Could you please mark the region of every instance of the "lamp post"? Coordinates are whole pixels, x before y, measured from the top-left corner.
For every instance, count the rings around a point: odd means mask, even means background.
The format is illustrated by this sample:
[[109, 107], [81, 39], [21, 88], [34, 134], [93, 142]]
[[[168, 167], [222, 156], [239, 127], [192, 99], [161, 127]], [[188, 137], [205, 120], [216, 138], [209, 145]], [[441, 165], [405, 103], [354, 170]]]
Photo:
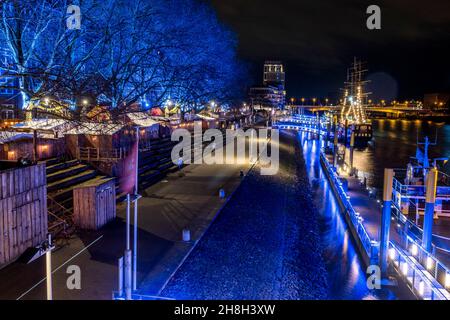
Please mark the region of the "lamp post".
[[423, 235], [422, 242], [423, 246], [427, 252], [431, 252], [432, 244], [432, 232], [434, 213], [436, 198], [438, 172], [436, 168], [431, 168], [433, 169], [429, 170], [426, 179], [426, 199], [424, 220], [423, 227]]
[[46, 260], [46, 286], [47, 300], [53, 300], [52, 283], [52, 266], [51, 253], [54, 248], [52, 241], [51, 233], [47, 235], [47, 241], [44, 243], [43, 248], [44, 252], [45, 250]]
[[384, 176], [383, 201], [382, 219], [381, 223], [380, 244], [380, 266], [381, 272], [384, 277], [387, 275], [388, 257], [388, 247], [390, 230], [391, 216], [391, 209], [392, 197], [393, 185], [394, 169], [385, 169]]

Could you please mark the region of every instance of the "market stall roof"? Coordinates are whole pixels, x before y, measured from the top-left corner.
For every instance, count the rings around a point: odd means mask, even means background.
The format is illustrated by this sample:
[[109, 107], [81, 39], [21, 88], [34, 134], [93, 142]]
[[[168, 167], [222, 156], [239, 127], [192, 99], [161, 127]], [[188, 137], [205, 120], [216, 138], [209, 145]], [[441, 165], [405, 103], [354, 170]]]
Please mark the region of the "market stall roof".
[[17, 132], [9, 131], [0, 131], [0, 144], [2, 144], [14, 141], [21, 139], [28, 138], [32, 138], [33, 136], [32, 134], [26, 133]]
[[[3, 144], [20, 140], [29, 139], [33, 139], [33, 134], [31, 133], [26, 132], [8, 131], [0, 131], [0, 144]], [[54, 135], [38, 133], [38, 138], [50, 139], [54, 139]]]
[[87, 122], [81, 124], [74, 128], [66, 132], [65, 134], [72, 135], [78, 135], [82, 134], [87, 135], [112, 135], [116, 133], [121, 130], [124, 126], [123, 124], [107, 123], [97, 123]]
[[30, 130], [56, 131], [64, 131], [69, 130], [74, 124], [70, 121], [62, 119], [34, 119], [30, 121], [26, 121], [18, 123], [12, 127], [13, 129]]
[[160, 123], [157, 121], [153, 119], [155, 118], [146, 113], [142, 112], [136, 112], [134, 113], [128, 113], [127, 116], [135, 125], [142, 127], [150, 127], [154, 125]]
[[218, 120], [215, 118], [211, 117], [201, 114], [200, 114], [195, 115], [199, 118], [209, 121]]

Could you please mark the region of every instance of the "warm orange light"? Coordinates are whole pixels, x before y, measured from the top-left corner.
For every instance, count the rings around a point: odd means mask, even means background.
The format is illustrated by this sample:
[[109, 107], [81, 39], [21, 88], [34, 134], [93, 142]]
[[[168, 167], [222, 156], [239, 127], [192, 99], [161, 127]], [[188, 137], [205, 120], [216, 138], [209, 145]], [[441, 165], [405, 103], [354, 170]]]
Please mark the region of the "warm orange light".
[[15, 160], [15, 151], [8, 151], [8, 160]]

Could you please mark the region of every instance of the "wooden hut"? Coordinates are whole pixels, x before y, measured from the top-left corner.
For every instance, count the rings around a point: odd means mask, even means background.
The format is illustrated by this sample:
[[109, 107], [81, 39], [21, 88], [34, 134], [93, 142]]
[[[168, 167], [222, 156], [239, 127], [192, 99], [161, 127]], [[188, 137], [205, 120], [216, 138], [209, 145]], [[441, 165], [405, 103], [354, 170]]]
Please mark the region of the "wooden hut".
[[93, 161], [113, 160], [122, 158], [123, 153], [130, 147], [130, 141], [133, 139], [129, 131], [123, 124], [105, 123], [100, 123], [86, 122], [66, 132], [65, 133], [65, 140], [68, 150], [73, 157], [80, 160]]
[[98, 230], [116, 217], [116, 195], [114, 179], [108, 179], [104, 180], [99, 180], [91, 181], [76, 187], [74, 190], [74, 221], [76, 226], [85, 230]]
[[153, 117], [146, 113], [142, 112], [132, 112], [134, 113], [129, 113], [124, 117], [126, 117], [125, 121], [129, 127], [139, 127], [140, 133], [139, 131], [140, 146], [144, 147], [149, 144], [151, 140], [157, 139], [159, 138], [160, 128], [161, 123]]
[[62, 156], [65, 152], [65, 140], [63, 135], [65, 131], [73, 127], [72, 123], [68, 121], [60, 119], [34, 119], [36, 120], [21, 122], [11, 127], [9, 131], [0, 131], [0, 160], [6, 160], [15, 161], [21, 158], [27, 158], [31, 160], [42, 160]]

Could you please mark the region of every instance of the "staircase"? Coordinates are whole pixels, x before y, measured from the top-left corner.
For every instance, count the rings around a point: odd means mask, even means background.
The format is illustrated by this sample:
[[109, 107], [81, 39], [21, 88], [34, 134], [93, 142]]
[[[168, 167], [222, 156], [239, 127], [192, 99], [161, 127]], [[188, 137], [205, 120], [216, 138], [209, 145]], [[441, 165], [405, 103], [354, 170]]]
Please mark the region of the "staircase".
[[87, 164], [84, 164], [77, 160], [62, 161], [58, 159], [51, 159], [46, 161], [47, 189], [48, 198], [47, 202], [49, 222], [49, 231], [53, 234], [57, 234], [62, 231], [66, 232], [68, 228], [73, 226], [72, 220], [73, 208], [73, 189], [78, 186], [86, 182], [103, 179], [108, 177], [99, 174], [97, 171]]

